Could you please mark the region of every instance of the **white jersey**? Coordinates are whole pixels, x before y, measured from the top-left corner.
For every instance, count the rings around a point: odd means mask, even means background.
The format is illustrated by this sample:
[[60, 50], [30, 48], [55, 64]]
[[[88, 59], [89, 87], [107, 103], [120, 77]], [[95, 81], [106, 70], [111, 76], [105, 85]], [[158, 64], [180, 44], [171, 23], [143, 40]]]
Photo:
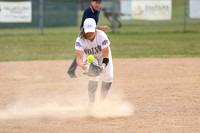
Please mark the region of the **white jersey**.
[[[102, 73], [102, 78], [104, 82], [112, 82], [113, 76], [113, 67], [111, 51], [109, 46], [110, 44], [110, 42], [107, 36], [103, 31], [99, 30], [97, 30], [94, 40], [92, 42], [88, 39], [81, 39], [81, 37], [79, 37], [76, 39], [75, 48], [77, 50], [83, 51], [83, 61], [84, 63], [87, 59], [88, 54], [89, 55], [93, 55], [95, 58], [94, 62], [100, 65], [101, 65], [102, 61], [103, 61], [102, 54], [102, 49], [109, 47], [109, 62], [108, 64]], [[98, 81], [99, 77], [99, 76], [95, 77], [90, 77], [90, 80], [93, 81]], [[90, 66], [89, 62], [87, 66], [89, 69], [89, 64]]]
[[85, 52], [83, 53], [87, 55], [92, 55], [96, 58], [99, 59], [102, 55], [102, 49], [103, 49], [109, 46], [110, 44], [110, 42], [107, 36], [103, 31], [99, 30], [97, 30], [94, 40], [92, 42], [88, 39], [81, 39], [81, 37], [76, 38], [75, 49], [78, 50]]

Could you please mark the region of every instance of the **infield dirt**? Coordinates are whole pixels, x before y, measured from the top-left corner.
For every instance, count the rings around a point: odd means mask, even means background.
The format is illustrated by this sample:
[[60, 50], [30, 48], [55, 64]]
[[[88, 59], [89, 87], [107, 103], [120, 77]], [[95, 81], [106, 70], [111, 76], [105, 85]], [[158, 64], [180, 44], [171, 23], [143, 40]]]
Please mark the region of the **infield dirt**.
[[200, 133], [200, 58], [171, 58], [157, 59], [113, 59], [114, 69], [114, 79], [111, 89], [105, 102], [98, 102], [101, 82], [100, 81], [97, 93], [96, 103], [91, 110], [88, 105], [87, 85], [88, 77], [82, 75], [82, 70], [78, 68], [77, 72], [78, 78], [74, 79], [70, 79], [67, 74], [67, 70], [72, 61], [71, 60], [57, 61], [39, 61], [17, 62], [0, 62], [0, 133], [112, 133], [167, 133], [171, 132], [176, 133]]

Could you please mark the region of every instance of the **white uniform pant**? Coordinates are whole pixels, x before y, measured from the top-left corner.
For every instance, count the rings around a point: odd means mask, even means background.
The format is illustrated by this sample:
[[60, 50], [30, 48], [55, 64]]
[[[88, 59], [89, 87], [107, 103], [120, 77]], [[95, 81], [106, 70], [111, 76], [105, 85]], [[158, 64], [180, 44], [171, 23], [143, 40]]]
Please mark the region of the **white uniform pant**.
[[[109, 62], [108, 64], [104, 69], [102, 73], [102, 80], [105, 82], [112, 82], [113, 78], [113, 67], [112, 56], [111, 51], [109, 46]], [[97, 59], [95, 58], [94, 62], [98, 64], [99, 65], [101, 65], [103, 60], [102, 56]], [[99, 80], [99, 76], [95, 76], [97, 77], [90, 77], [90, 79], [88, 80], [93, 81], [97, 81]], [[87, 55], [85, 53], [83, 56], [83, 61], [84, 63], [87, 59]], [[89, 70], [89, 67], [90, 63], [89, 62], [87, 66]]]

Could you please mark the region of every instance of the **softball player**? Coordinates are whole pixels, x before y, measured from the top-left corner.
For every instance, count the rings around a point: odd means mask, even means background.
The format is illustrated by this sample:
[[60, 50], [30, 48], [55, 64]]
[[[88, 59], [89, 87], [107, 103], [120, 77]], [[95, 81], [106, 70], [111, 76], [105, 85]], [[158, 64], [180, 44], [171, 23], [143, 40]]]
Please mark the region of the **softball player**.
[[[88, 69], [90, 65], [86, 62], [87, 58], [88, 55], [92, 55], [95, 57], [95, 61], [99, 66], [100, 69], [101, 67], [102, 75], [102, 79], [103, 79], [101, 87], [101, 99], [104, 100], [111, 86], [113, 78], [113, 67], [111, 51], [110, 46], [110, 42], [106, 35], [103, 31], [96, 29], [96, 23], [94, 19], [92, 18], [88, 18], [84, 21], [84, 25], [80, 33], [78, 39], [77, 37], [75, 45], [77, 61], [78, 66], [82, 68], [84, 71], [88, 70]], [[91, 103], [93, 103], [95, 99], [95, 95], [97, 88], [99, 77], [100, 76], [95, 76], [97, 77], [90, 77], [89, 80], [88, 85], [88, 89], [89, 99]]]
[[[98, 23], [100, 11], [101, 0], [92, 0], [91, 3], [91, 5], [86, 9], [85, 10], [83, 15], [81, 24], [81, 28], [83, 27], [83, 23], [85, 19], [89, 18], [93, 18], [96, 22], [96, 24]], [[68, 73], [71, 78], [76, 78], [75, 71], [77, 67], [76, 60], [76, 56], [73, 61], [73, 62], [68, 70]], [[96, 26], [97, 29], [105, 31], [109, 29], [109, 27], [107, 26]]]

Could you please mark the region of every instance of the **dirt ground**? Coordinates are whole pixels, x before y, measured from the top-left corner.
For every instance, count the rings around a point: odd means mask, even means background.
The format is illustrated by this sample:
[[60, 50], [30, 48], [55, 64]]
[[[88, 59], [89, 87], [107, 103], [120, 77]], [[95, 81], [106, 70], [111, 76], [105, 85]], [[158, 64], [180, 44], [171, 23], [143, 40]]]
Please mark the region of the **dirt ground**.
[[105, 102], [98, 102], [101, 82], [101, 78], [97, 92], [96, 103], [92, 109], [88, 105], [87, 85], [88, 77], [82, 75], [82, 71], [78, 68], [77, 72], [78, 78], [74, 79], [70, 79], [66, 73], [67, 69], [71, 63], [71, 60], [57, 61], [40, 61], [18, 62], [0, 62], [0, 133], [172, 133], [200, 133], [200, 58], [168, 58], [164, 59], [113, 59], [114, 69], [114, 79], [111, 89]]

